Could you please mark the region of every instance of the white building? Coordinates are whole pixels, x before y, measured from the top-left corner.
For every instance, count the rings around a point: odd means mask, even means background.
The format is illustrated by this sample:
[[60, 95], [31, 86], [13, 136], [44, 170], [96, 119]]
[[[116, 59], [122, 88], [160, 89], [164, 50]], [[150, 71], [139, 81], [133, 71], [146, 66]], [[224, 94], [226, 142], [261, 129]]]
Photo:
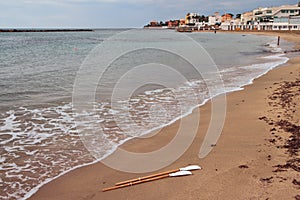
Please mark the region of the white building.
[[272, 26], [272, 30], [300, 30], [300, 16], [289, 16], [291, 17], [287, 17], [275, 18]]
[[208, 17], [208, 24], [211, 25], [221, 24], [222, 20], [222, 18], [219, 13], [220, 12], [215, 12], [214, 15]]
[[257, 27], [258, 30], [299, 30], [298, 23], [296, 19], [292, 19], [294, 15], [295, 16], [300, 14], [300, 7], [297, 6], [299, 5], [284, 5], [284, 6], [269, 8], [257, 9], [253, 11], [256, 20], [258, 24]]
[[276, 8], [259, 8], [254, 10], [253, 11], [252, 13], [253, 17], [253, 21], [266, 22], [272, 22], [274, 18], [274, 14], [273, 14]]
[[208, 19], [208, 23], [211, 25], [215, 25], [217, 22], [217, 20], [215, 16], [209, 16]]
[[222, 23], [220, 27], [223, 30], [244, 30], [242, 23], [241, 25], [241, 20], [239, 19], [234, 19], [229, 21], [223, 22]]
[[222, 23], [221, 28], [224, 30], [300, 30], [300, 7], [297, 5], [284, 5], [284, 6], [268, 8], [260, 8], [256, 9], [251, 12], [246, 12], [241, 15], [241, 20], [239, 21], [236, 20], [224, 23]]
[[293, 5], [295, 6], [290, 5], [292, 6], [285, 6], [277, 7], [277, 9], [273, 11], [274, 18], [286, 17], [299, 15], [300, 13], [300, 7], [297, 6], [299, 5]]
[[241, 22], [243, 25], [252, 24], [253, 20], [254, 20], [253, 16], [253, 12], [252, 11], [250, 12], [246, 12], [241, 15]]
[[274, 18], [279, 18], [284, 17], [295, 16], [300, 14], [300, 7], [297, 6], [299, 5], [284, 5], [284, 6], [268, 8], [260, 8], [253, 10], [254, 21], [265, 22], [273, 22]]

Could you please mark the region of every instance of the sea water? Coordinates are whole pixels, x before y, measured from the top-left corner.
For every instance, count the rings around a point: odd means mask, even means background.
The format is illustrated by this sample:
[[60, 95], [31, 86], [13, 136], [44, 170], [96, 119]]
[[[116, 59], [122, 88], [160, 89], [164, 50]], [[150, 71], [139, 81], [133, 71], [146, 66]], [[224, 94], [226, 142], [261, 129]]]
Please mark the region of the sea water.
[[[28, 198], [44, 184], [65, 173], [76, 168], [98, 161], [112, 153], [119, 145], [132, 138], [144, 135], [152, 130], [165, 126], [190, 113], [192, 109], [220, 93], [241, 90], [243, 85], [251, 84], [254, 79], [266, 73], [273, 68], [287, 62], [288, 58], [276, 44], [277, 38], [273, 37], [250, 35], [219, 33], [181, 33], [201, 46], [210, 57], [218, 69], [217, 74], [222, 80], [222, 85], [215, 85], [214, 91], [208, 91], [207, 84], [216, 80], [205, 80], [199, 76], [194, 76], [194, 69], [181, 56], [157, 49], [146, 48], [122, 55], [109, 66], [98, 66], [107, 68], [99, 80], [93, 101], [86, 103], [93, 103], [93, 112], [86, 112], [85, 115], [93, 117], [75, 124], [76, 114], [73, 109], [74, 85], [78, 72], [93, 50], [103, 43], [120, 46], [124, 43], [134, 46], [138, 43], [144, 43], [145, 47], [149, 44], [158, 44], [163, 47], [171, 44], [176, 48], [183, 48], [185, 43], [174, 36], [173, 30], [144, 30], [132, 31], [130, 40], [119, 37], [112, 41], [108, 39], [128, 30], [103, 30], [91, 32], [39, 33], [0, 33], [0, 155], [0, 199], [13, 199]], [[151, 73], [157, 78], [165, 81], [168, 85], [147, 82], [131, 92], [129, 97], [120, 95], [112, 106], [112, 96], [116, 84], [123, 76], [128, 75], [127, 80], [147, 80], [149, 76], [149, 68], [130, 74], [134, 65], [152, 63]], [[86, 149], [79, 136], [82, 131], [98, 132], [102, 132], [107, 142], [97, 141], [97, 159]], [[160, 63], [173, 67], [178, 64], [184, 79], [175, 81], [173, 76], [162, 69]], [[155, 37], [150, 40], [140, 39], [140, 35], [145, 35], [155, 33]], [[187, 49], [192, 56], [198, 56], [198, 52], [193, 49]], [[119, 48], [110, 48], [108, 53], [113, 54]], [[134, 81], [123, 87], [127, 89]], [[289, 44], [285, 43], [285, 48], [290, 48]], [[220, 86], [224, 90], [217, 90]]]

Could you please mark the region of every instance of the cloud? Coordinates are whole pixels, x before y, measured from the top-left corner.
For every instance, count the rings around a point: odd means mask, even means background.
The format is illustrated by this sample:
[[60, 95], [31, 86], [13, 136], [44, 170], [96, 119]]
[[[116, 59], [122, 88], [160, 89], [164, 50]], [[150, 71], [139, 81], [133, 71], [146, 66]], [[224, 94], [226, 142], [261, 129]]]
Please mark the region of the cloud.
[[154, 3], [157, 1], [153, 0], [42, 0], [44, 1], [36, 0], [20, 0], [19, 2], [27, 3], [32, 4], [44, 4], [61, 5], [74, 4], [79, 3], [77, 4], [82, 4], [89, 3], [87, 4], [100, 3], [115, 3], [134, 4]]
[[254, 0], [250, 1], [230, 0], [178, 0], [180, 1], [172, 0], [11, 0], [7, 1], [0, 1], [0, 27], [99, 27], [140, 27], [146, 24], [151, 20], [166, 20], [183, 18], [187, 12], [196, 12], [202, 15], [210, 15], [217, 11], [221, 13], [229, 12], [234, 14], [249, 11], [258, 7], [276, 6], [284, 4], [296, 4], [300, 0]]

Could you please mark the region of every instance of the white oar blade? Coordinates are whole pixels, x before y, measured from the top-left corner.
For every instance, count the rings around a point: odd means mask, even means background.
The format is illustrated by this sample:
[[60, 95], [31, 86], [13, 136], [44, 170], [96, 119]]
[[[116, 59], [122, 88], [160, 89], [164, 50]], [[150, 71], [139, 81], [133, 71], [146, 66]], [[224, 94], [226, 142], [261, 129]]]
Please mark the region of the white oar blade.
[[169, 174], [170, 177], [183, 176], [191, 175], [193, 174], [189, 171], [180, 171], [178, 172]]
[[180, 168], [180, 171], [186, 171], [199, 170], [201, 169], [201, 167], [197, 165], [192, 165], [182, 168]]

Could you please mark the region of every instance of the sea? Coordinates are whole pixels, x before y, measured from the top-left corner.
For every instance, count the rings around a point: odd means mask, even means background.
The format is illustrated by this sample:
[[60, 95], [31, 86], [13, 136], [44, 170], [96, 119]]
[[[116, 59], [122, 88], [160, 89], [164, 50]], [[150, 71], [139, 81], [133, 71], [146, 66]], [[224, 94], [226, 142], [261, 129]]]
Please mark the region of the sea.
[[[117, 29], [99, 29], [92, 32], [46, 32], [0, 33], [0, 199], [27, 199], [50, 181], [74, 169], [100, 161], [111, 154], [123, 143], [133, 138], [138, 137], [165, 126], [191, 113], [193, 109], [220, 94], [241, 90], [246, 85], [252, 84], [253, 80], [261, 76], [276, 67], [285, 63], [290, 59], [282, 52], [292, 48], [292, 44], [282, 40], [278, 48], [277, 37], [242, 34], [218, 33], [208, 32], [178, 33], [173, 30]], [[89, 141], [87, 146], [85, 139], [91, 140], [95, 137], [82, 137], [86, 132], [101, 135], [96, 141]]]

